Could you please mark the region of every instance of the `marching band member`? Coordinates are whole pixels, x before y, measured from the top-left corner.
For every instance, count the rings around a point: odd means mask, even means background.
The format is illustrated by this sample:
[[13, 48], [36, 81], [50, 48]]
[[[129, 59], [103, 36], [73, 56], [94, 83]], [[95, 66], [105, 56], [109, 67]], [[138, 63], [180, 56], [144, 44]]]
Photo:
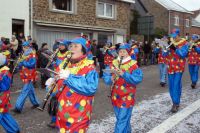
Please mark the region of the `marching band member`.
[[37, 80], [36, 63], [36, 55], [35, 51], [33, 51], [31, 47], [29, 42], [25, 42], [22, 44], [24, 53], [21, 60], [20, 61], [19, 65], [18, 63], [18, 68], [21, 69], [20, 73], [20, 77], [24, 84], [23, 88], [16, 102], [16, 103], [15, 107], [13, 111], [17, 113], [21, 113], [24, 104], [27, 97], [29, 97], [30, 100], [33, 105], [32, 109], [33, 108], [35, 108], [39, 106], [39, 103], [36, 96], [33, 84], [33, 82]]
[[[160, 84], [163, 88], [166, 84], [167, 69], [166, 60], [164, 56], [163, 58], [162, 51], [162, 47], [158, 46], [154, 48], [153, 52], [156, 54], [158, 54], [158, 61], [160, 76]], [[158, 45], [159, 45], [158, 42], [154, 42]]]
[[137, 44], [137, 42], [133, 40], [132, 41], [131, 53], [131, 57], [132, 59], [137, 61], [138, 57], [139, 50]]
[[[64, 39], [65, 40], [59, 40], [58, 43], [59, 41], [59, 45], [58, 49], [59, 47], [59, 52], [57, 53], [56, 60], [54, 65], [54, 69], [55, 71], [64, 60], [66, 57], [68, 53], [68, 46], [70, 42], [69, 41]], [[51, 118], [51, 122], [48, 124], [47, 125], [52, 128], [55, 128], [56, 126], [56, 115], [54, 113], [50, 113]], [[52, 97], [51, 100], [54, 100], [56, 93], [55, 91], [51, 96]], [[47, 88], [48, 90], [48, 87]]]
[[11, 107], [10, 100], [10, 89], [9, 91], [11, 84], [11, 72], [10, 74], [9, 69], [6, 65], [6, 58], [1, 52], [0, 55], [0, 88], [0, 121], [0, 125], [2, 125], [6, 132], [9, 133], [19, 133], [20, 131], [19, 127], [15, 119], [11, 116], [9, 112], [9, 108]]
[[118, 55], [119, 53], [119, 57], [112, 62], [107, 68], [109, 70], [113, 70], [117, 71], [113, 73], [111, 72], [104, 72], [103, 78], [105, 82], [108, 86], [112, 84], [111, 89], [111, 97], [112, 103], [117, 120], [115, 125], [115, 129], [114, 133], [130, 133], [131, 131], [131, 127], [130, 123], [132, 111], [134, 105], [136, 89], [136, 85], [142, 81], [143, 77], [143, 72], [139, 69], [137, 65], [137, 61], [131, 59], [130, 54], [130, 45], [128, 44], [122, 44], [119, 48]]
[[116, 51], [115, 46], [112, 46], [112, 43], [108, 41], [106, 44], [106, 46], [104, 46], [104, 65], [107, 66], [108, 66], [113, 63], [111, 62], [113, 61], [115, 57], [114, 53], [116, 53]]
[[198, 41], [198, 36], [196, 35], [192, 35], [191, 45], [190, 46], [188, 56], [188, 66], [191, 79], [192, 83], [191, 85], [192, 89], [195, 89], [196, 84], [198, 80], [198, 70], [199, 72], [198, 58], [200, 57], [198, 53], [197, 54], [196, 43], [197, 39]]
[[188, 43], [184, 38], [180, 38], [180, 29], [177, 28], [172, 31], [171, 37], [174, 39], [173, 44], [170, 45], [170, 50], [166, 51], [163, 51], [163, 56], [167, 58], [166, 60], [167, 64], [168, 71], [169, 89], [170, 94], [173, 104], [171, 111], [173, 113], [177, 112], [180, 104], [180, 100], [182, 87], [181, 81], [185, 66], [186, 59], [185, 59], [188, 53], [188, 47], [189, 49]]
[[77, 132], [84, 133], [87, 131], [90, 121], [92, 110], [92, 104], [94, 99], [94, 95], [97, 89], [98, 83], [98, 75], [95, 69], [94, 62], [93, 60], [89, 60], [87, 57], [88, 47], [86, 46], [87, 42], [87, 40], [83, 38], [79, 37], [81, 38], [76, 38], [72, 40], [71, 39], [71, 44], [69, 46], [69, 50], [73, 52], [72, 56], [68, 63], [66, 68], [64, 67], [66, 63], [65, 61], [61, 63], [57, 70], [60, 74], [58, 75], [59, 79], [57, 83], [58, 92], [57, 92], [56, 96], [58, 100], [58, 107], [56, 119], [56, 124], [59, 129], [59, 133], [67, 133], [65, 132], [73, 133]]
[[60, 40], [59, 43], [59, 48], [58, 46], [59, 50], [59, 51], [56, 56], [56, 60], [54, 66], [55, 71], [56, 69], [63, 61], [66, 57], [66, 56], [68, 53], [68, 47], [67, 49], [69, 42], [68, 40]]

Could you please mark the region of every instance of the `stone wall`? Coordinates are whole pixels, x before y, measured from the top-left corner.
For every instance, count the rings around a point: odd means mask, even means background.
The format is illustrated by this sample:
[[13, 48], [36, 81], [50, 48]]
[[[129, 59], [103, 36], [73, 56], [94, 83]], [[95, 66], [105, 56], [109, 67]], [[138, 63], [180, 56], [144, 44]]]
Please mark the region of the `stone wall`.
[[130, 22], [129, 18], [130, 12], [130, 4], [113, 0], [106, 0], [106, 2], [114, 3], [116, 6], [117, 11], [116, 14], [116, 19], [108, 19], [98, 18], [96, 15], [96, 0], [76, 0], [76, 12], [75, 14], [63, 13], [54, 12], [50, 10], [49, 5], [49, 1], [51, 0], [34, 0], [33, 7], [33, 19], [36, 20], [51, 22], [56, 23], [76, 24], [81, 25], [86, 25], [104, 27], [114, 28], [123, 29], [127, 29], [128, 33], [129, 32]]

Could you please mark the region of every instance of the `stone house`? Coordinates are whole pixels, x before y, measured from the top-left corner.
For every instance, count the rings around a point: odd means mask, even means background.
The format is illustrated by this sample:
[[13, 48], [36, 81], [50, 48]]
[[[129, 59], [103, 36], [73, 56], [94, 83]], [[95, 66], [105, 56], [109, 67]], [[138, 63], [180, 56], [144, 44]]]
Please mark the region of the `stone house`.
[[32, 27], [33, 31], [32, 32], [33, 38], [37, 40], [39, 45], [44, 42], [46, 42], [52, 47], [54, 40], [60, 38], [72, 39], [73, 38], [84, 34], [88, 35], [89, 39], [94, 39], [98, 41], [98, 43], [105, 43], [108, 39], [114, 43], [124, 42], [128, 34], [129, 34], [130, 22], [129, 18], [130, 14], [130, 7], [134, 2], [134, 0], [34, 0], [32, 4]]
[[194, 13], [187, 10], [180, 5], [176, 3], [171, 0], [140, 0], [148, 10], [148, 14], [149, 16], [153, 16], [154, 31], [154, 33], [157, 28], [162, 29], [168, 33], [169, 35], [173, 28], [180, 28], [181, 32], [181, 36], [185, 36], [185, 35], [190, 33], [190, 31], [192, 23], [192, 14]]

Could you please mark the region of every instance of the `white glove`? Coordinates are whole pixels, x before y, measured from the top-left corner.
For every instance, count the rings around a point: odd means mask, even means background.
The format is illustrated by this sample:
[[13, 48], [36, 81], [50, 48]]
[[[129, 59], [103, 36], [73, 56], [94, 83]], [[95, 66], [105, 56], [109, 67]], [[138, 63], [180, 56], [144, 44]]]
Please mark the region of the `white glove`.
[[68, 70], [61, 69], [59, 73], [59, 79], [67, 79], [69, 77], [70, 73], [70, 71]]
[[55, 81], [55, 79], [53, 78], [49, 78], [45, 83], [46, 86], [51, 86]]

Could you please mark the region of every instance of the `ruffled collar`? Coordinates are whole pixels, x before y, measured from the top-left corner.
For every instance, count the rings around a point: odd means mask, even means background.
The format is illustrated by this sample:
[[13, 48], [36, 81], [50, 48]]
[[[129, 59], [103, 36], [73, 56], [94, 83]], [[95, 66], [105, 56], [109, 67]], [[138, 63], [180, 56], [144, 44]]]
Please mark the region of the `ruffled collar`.
[[[123, 64], [131, 60], [131, 57], [129, 56], [127, 57], [122, 60], [122, 64]], [[119, 57], [117, 59], [120, 63], [120, 57]]]

